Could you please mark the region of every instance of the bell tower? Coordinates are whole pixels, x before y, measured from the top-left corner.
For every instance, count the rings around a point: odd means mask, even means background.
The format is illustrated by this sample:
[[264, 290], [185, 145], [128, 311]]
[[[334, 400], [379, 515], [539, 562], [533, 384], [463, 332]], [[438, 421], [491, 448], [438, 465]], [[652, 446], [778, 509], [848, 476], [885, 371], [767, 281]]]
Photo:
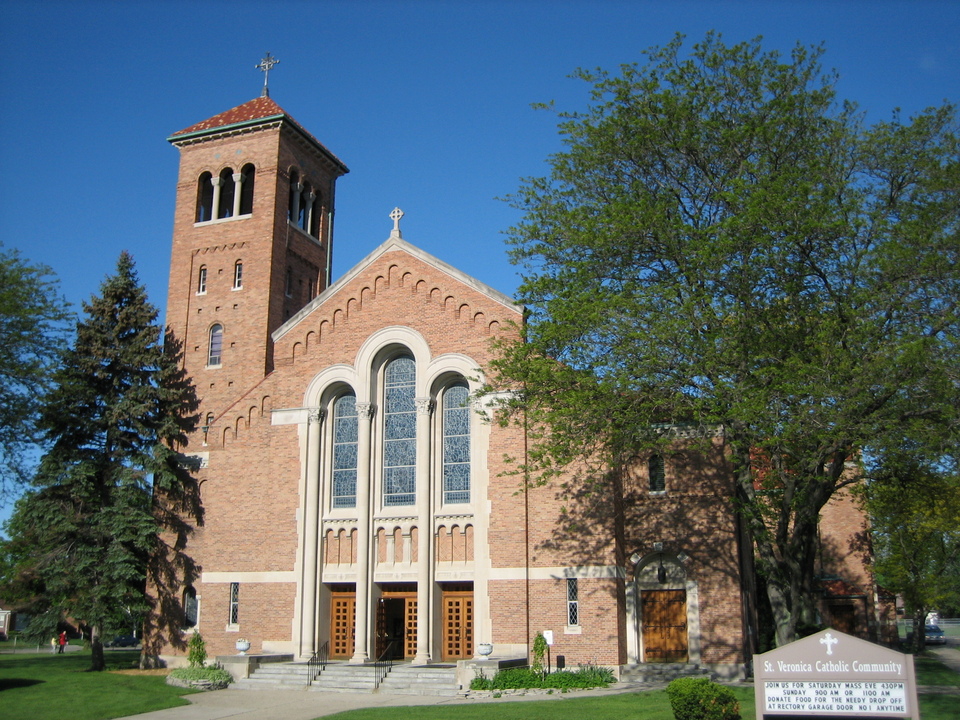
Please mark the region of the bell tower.
[[180, 151], [180, 156], [166, 321], [184, 345], [184, 364], [196, 384], [204, 417], [221, 413], [273, 369], [271, 334], [330, 284], [336, 178], [348, 172], [347, 167], [270, 98], [265, 85], [262, 96], [175, 133], [167, 139]]

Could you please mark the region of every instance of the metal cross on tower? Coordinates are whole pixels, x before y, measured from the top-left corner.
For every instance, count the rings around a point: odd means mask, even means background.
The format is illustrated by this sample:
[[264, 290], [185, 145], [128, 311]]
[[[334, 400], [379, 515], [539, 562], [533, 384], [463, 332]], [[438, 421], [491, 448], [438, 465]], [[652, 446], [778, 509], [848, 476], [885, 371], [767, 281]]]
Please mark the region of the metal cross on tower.
[[256, 67], [264, 73], [264, 84], [261, 97], [269, 97], [268, 78], [270, 70], [281, 61], [271, 56], [270, 52], [266, 52], [266, 55]]

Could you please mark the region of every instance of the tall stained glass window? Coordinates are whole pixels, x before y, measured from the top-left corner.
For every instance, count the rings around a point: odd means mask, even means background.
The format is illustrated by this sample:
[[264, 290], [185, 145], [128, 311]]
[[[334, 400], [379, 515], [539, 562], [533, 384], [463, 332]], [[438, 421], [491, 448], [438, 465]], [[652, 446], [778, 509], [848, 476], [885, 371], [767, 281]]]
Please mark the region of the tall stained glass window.
[[333, 462], [332, 507], [337, 508], [356, 507], [358, 422], [355, 395], [341, 395], [333, 404]]
[[448, 503], [470, 503], [470, 420], [469, 391], [465, 383], [459, 382], [447, 388], [443, 394], [442, 412], [443, 434], [443, 502]]
[[415, 361], [409, 357], [397, 357], [386, 365], [384, 380], [384, 437], [383, 460], [383, 502], [385, 506], [413, 505], [416, 501], [416, 425], [415, 382], [416, 370]]

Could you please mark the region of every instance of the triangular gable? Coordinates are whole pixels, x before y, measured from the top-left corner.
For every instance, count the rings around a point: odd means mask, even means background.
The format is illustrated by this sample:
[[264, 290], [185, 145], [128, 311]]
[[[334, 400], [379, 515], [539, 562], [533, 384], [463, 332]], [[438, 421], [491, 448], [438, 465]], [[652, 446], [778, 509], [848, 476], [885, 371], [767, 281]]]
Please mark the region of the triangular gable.
[[348, 271], [336, 282], [330, 286], [275, 331], [272, 335], [274, 342], [278, 342], [284, 335], [348, 284], [361, 273], [390, 252], [403, 252], [448, 275], [454, 280], [471, 288], [511, 311], [522, 314], [524, 308], [513, 301], [510, 297], [400, 238], [391, 236]]

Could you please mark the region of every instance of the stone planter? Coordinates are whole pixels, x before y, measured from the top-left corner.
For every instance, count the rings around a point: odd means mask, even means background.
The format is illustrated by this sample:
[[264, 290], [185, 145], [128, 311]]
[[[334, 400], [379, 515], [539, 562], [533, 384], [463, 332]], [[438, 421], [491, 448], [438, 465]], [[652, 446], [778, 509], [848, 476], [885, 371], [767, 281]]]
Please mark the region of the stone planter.
[[493, 645], [490, 643], [481, 643], [477, 645], [477, 653], [482, 656], [486, 657], [492, 654], [493, 650]]
[[247, 640], [241, 639], [236, 641], [235, 646], [237, 650], [239, 655], [246, 655], [246, 652], [250, 649], [251, 643]]

